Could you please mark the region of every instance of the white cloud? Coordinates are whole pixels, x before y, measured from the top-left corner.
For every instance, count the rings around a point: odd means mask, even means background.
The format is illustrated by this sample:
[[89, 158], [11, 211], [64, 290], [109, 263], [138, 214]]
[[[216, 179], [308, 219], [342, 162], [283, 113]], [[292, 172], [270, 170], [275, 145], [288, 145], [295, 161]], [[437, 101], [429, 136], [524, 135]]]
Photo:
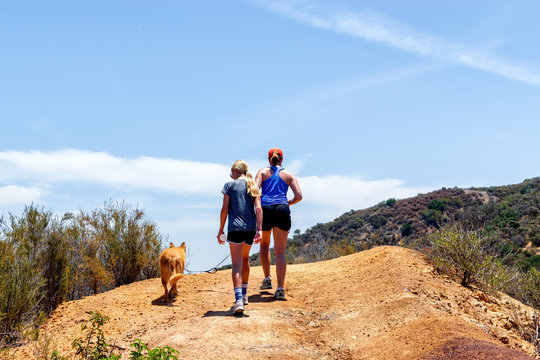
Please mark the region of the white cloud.
[[12, 151], [6, 152], [0, 152], [0, 180], [26, 180], [59, 183], [88, 183], [130, 189], [150, 189], [179, 194], [202, 193], [212, 194], [227, 180], [230, 167], [224, 165], [175, 159], [147, 157], [142, 157], [131, 159], [116, 157], [106, 153], [77, 150], [60, 150], [62, 151], [44, 152], [35, 151], [25, 152]]
[[35, 187], [24, 187], [13, 185], [7, 185], [9, 186], [0, 187], [0, 205], [4, 206], [9, 205], [21, 205], [28, 204], [33, 202], [37, 202], [40, 200], [44, 193], [42, 189]]
[[384, 16], [378, 14], [329, 11], [323, 11], [316, 9], [313, 2], [285, 1], [277, 1], [270, 0], [261, 2], [266, 8], [313, 27], [344, 34], [383, 44], [422, 56], [426, 56], [437, 59], [467, 66], [522, 82], [540, 85], [540, 75], [521, 66], [509, 64], [488, 53], [484, 50], [461, 44], [450, 42], [442, 38], [417, 31], [407, 25], [395, 22]]
[[376, 204], [381, 201], [392, 197], [400, 199], [417, 195], [419, 193], [423, 193], [434, 190], [433, 188], [423, 187], [404, 187], [404, 181], [395, 179], [390, 179], [371, 181], [337, 175], [321, 177], [312, 176], [310, 177], [302, 177], [298, 179], [300, 185], [302, 189], [303, 196], [306, 202], [312, 202], [318, 205], [323, 205], [330, 208], [338, 209], [343, 212], [352, 209], [362, 209]]
[[[3, 202], [14, 202], [25, 203], [39, 200], [43, 193], [43, 188], [65, 183], [85, 183], [123, 189], [132, 191], [130, 198], [135, 199], [142, 195], [137, 195], [137, 190], [151, 190], [180, 195], [216, 196], [228, 178], [230, 165], [198, 162], [178, 159], [147, 157], [141, 157], [133, 159], [117, 157], [106, 153], [77, 150], [61, 150], [63, 151], [43, 152], [38, 151], [22, 152], [16, 151], [0, 152], [0, 181], [15, 183], [39, 183], [39, 187], [24, 188], [19, 186], [7, 186], [2, 189]], [[367, 181], [359, 178], [340, 175], [298, 177], [304, 198], [302, 204], [325, 207], [334, 211], [343, 211], [368, 207], [390, 197], [403, 198], [413, 196], [420, 192], [426, 192], [433, 189], [424, 187], [406, 187], [403, 180], [389, 179]], [[203, 223], [187, 218], [181, 227], [203, 226], [209, 224], [206, 218]], [[290, 169], [297, 174], [303, 165], [303, 161], [292, 159]], [[201, 201], [191, 200], [197, 204]]]

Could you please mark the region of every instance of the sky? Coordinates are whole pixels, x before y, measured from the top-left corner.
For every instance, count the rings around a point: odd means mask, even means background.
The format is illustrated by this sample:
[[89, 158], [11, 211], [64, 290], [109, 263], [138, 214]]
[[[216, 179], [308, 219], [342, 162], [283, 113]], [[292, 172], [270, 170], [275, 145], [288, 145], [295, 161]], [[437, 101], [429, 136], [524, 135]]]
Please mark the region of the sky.
[[364, 209], [392, 197], [400, 200], [444, 187], [496, 186], [516, 183], [540, 175], [540, 48], [538, 44], [540, 1], [472, 0], [407, 0], [330, 1], [316, 0], [78, 1], [1, 0], [0, 11], [0, 215], [19, 214], [30, 203], [59, 214], [102, 207], [106, 201], [119, 201], [144, 210], [148, 218], [157, 224], [167, 243], [187, 243], [190, 270], [207, 270], [228, 255], [228, 247], [216, 244], [223, 184], [229, 180], [229, 170], [235, 159], [247, 160], [253, 173], [268, 164], [266, 158], [269, 148], [278, 147], [284, 151], [284, 167], [296, 175], [305, 199], [292, 207], [293, 228], [303, 231], [318, 223], [331, 221], [350, 209]]

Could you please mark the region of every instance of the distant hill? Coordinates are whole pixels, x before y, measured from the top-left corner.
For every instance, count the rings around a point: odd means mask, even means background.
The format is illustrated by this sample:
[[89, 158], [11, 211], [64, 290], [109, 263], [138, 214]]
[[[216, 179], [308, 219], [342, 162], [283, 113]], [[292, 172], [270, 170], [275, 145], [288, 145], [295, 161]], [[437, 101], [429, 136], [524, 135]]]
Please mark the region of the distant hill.
[[446, 188], [402, 200], [389, 199], [365, 210], [351, 210], [331, 222], [318, 224], [301, 233], [296, 230], [288, 244], [287, 258], [290, 263], [299, 263], [323, 260], [353, 253], [381, 245], [397, 245], [421, 249], [426, 243], [426, 236], [449, 224], [457, 223], [470, 230], [482, 230], [484, 234], [490, 238], [493, 250], [505, 258], [505, 262], [509, 265], [518, 264], [524, 271], [533, 266], [540, 269], [540, 257], [538, 249], [540, 245], [540, 177], [536, 177], [514, 185], [470, 189]]

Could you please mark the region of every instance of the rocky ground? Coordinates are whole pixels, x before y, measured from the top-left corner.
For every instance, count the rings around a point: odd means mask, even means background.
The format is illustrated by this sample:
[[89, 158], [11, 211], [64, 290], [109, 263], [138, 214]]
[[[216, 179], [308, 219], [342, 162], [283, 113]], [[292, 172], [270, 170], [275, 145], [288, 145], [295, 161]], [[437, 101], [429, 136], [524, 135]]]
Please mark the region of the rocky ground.
[[[41, 331], [53, 337], [53, 347], [66, 355], [70, 353], [72, 340], [82, 335], [80, 327], [89, 318], [85, 311], [94, 310], [111, 317], [105, 328], [106, 337], [127, 360], [132, 340], [139, 338], [151, 347], [168, 345], [179, 350], [181, 359], [422, 359], [534, 359], [533, 346], [520, 337], [532, 315], [532, 310], [505, 296], [497, 297], [466, 288], [437, 274], [419, 253], [399, 247], [378, 247], [367, 251], [328, 261], [308, 264], [289, 265], [287, 276], [287, 301], [274, 301], [272, 293], [258, 290], [263, 275], [260, 267], [252, 267], [248, 303], [244, 317], [232, 316], [233, 293], [229, 270], [208, 274], [187, 275], [179, 281], [181, 295], [168, 305], [161, 302], [163, 290], [159, 279], [152, 279], [124, 286], [105, 293], [66, 303], [59, 307]], [[44, 344], [29, 343], [10, 352], [7, 358], [22, 360], [36, 359]]]

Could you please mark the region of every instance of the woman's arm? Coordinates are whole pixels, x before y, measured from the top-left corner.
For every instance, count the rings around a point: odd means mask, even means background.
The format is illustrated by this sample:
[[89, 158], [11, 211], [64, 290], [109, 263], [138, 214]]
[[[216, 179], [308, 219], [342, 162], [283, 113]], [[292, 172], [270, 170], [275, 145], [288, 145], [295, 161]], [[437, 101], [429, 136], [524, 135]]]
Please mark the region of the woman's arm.
[[224, 194], [222, 208], [221, 207], [220, 218], [220, 225], [219, 230], [217, 235], [218, 241], [221, 245], [220, 235], [224, 233], [224, 228], [225, 224], [228, 214], [228, 210], [230, 198], [229, 195]]
[[290, 187], [292, 191], [294, 196], [293, 199], [287, 201], [289, 206], [297, 203], [302, 200], [302, 193], [300, 187], [296, 178], [294, 175], [289, 173], [291, 177]]
[[260, 168], [256, 175], [254, 180], [257, 187], [260, 189], [262, 185], [263, 180], [262, 177], [262, 173], [265, 169], [263, 167], [261, 170]]

